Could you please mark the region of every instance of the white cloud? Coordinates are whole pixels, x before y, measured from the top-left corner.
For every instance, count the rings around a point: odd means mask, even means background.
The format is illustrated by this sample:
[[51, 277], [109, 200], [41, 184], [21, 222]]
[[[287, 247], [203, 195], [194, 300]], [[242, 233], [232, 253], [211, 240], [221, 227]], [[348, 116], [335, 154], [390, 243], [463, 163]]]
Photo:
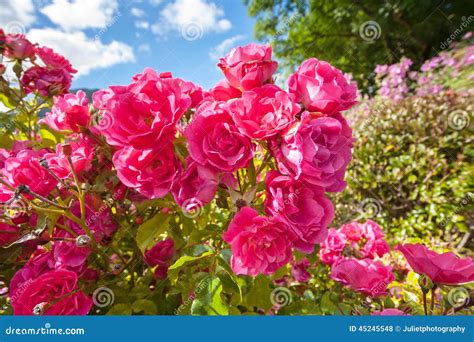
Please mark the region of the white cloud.
[[150, 26], [149, 22], [145, 21], [135, 21], [135, 27], [141, 29], [145, 29], [145, 30], [149, 28]]
[[104, 44], [98, 39], [93, 39], [89, 38], [82, 32], [64, 32], [49, 28], [42, 29], [33, 29], [28, 32], [28, 36], [30, 40], [52, 48], [69, 59], [74, 68], [78, 69], [78, 73], [76, 77], [89, 74], [91, 70], [103, 68], [107, 68], [116, 64], [131, 62], [135, 62], [135, 56], [131, 47], [121, 42], [113, 41], [108, 44]]
[[73, 30], [91, 28], [105, 28], [115, 21], [120, 14], [115, 15], [118, 8], [118, 4], [117, 0], [53, 0], [52, 3], [39, 10], [53, 22], [65, 30], [71, 31]]
[[245, 37], [242, 35], [236, 35], [223, 41], [218, 45], [211, 49], [209, 53], [210, 58], [214, 60], [218, 60], [219, 58], [223, 57], [230, 52], [231, 49], [235, 46], [237, 42], [242, 40]]
[[35, 20], [34, 11], [35, 9], [32, 0], [1, 0], [0, 3], [1, 8], [0, 13], [0, 26], [7, 30], [7, 32], [14, 31], [13, 33], [19, 33], [25, 28], [30, 26]]
[[137, 47], [137, 51], [144, 54], [150, 54], [151, 52], [151, 46], [148, 44], [141, 44]]
[[145, 15], [145, 12], [142, 10], [138, 8], [134, 7], [135, 8], [131, 8], [130, 12], [133, 16], [137, 17], [141, 17]]
[[159, 6], [162, 2], [162, 0], [151, 0], [149, 1], [150, 5], [151, 5], [155, 7]]
[[224, 10], [212, 2], [205, 0], [177, 0], [168, 4], [160, 11], [160, 20], [151, 27], [153, 32], [164, 37], [170, 31], [175, 31], [180, 33], [191, 28], [200, 31], [199, 35], [209, 32], [223, 32], [229, 30], [232, 26], [231, 22], [224, 18]]

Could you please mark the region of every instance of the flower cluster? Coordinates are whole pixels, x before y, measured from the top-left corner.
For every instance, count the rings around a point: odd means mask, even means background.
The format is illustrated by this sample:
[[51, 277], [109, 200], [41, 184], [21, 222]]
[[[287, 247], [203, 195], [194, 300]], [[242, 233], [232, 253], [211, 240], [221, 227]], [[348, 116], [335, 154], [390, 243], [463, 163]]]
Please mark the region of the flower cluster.
[[330, 228], [326, 240], [321, 243], [321, 247], [319, 254], [321, 261], [331, 266], [331, 277], [345, 285], [349, 286], [355, 290], [373, 296], [385, 295], [387, 286], [395, 279], [390, 267], [385, 265], [378, 259], [391, 251], [384, 237], [383, 229], [371, 219], [362, 224], [358, 222], [352, 222], [345, 224], [338, 230]]
[[448, 51], [442, 51], [436, 56], [426, 61], [421, 66], [419, 71], [411, 70], [412, 62], [409, 58], [403, 57], [399, 63], [388, 65], [379, 65], [375, 68], [376, 80], [379, 87], [378, 94], [383, 98], [389, 99], [396, 102], [401, 100], [412, 94], [419, 96], [429, 96], [438, 94], [446, 89], [445, 82], [451, 78], [457, 78], [466, 72], [472, 81], [470, 67], [474, 62], [474, 46], [472, 43], [472, 33], [465, 35], [462, 41], [454, 44], [453, 49]]
[[[12, 61], [16, 61], [20, 64], [29, 61], [32, 66], [26, 69], [19, 80], [26, 93], [36, 93], [44, 97], [63, 94], [67, 93], [71, 85], [73, 74], [77, 72], [71, 65], [67, 59], [55, 52], [50, 48], [31, 43], [23, 34], [6, 34], [0, 27], [0, 54], [2, 54], [8, 59]], [[5, 71], [5, 66], [0, 63], [0, 70]]]

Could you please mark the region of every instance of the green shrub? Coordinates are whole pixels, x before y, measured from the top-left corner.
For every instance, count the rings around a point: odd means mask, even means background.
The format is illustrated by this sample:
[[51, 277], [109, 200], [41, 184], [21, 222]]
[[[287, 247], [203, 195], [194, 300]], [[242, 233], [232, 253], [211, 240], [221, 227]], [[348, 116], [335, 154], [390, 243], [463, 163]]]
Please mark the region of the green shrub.
[[459, 247], [465, 246], [469, 239], [469, 233], [473, 228], [474, 217], [472, 213], [473, 203], [473, 157], [472, 112], [474, 104], [473, 98], [467, 92], [462, 95], [449, 91], [434, 96], [424, 97], [411, 96], [397, 103], [378, 98], [369, 101], [350, 114], [353, 124], [355, 141], [353, 158], [347, 174], [348, 187], [345, 192], [335, 195], [337, 217], [333, 225], [338, 226], [347, 221], [371, 217], [384, 226], [390, 240], [404, 241], [408, 237], [433, 238], [448, 242]]

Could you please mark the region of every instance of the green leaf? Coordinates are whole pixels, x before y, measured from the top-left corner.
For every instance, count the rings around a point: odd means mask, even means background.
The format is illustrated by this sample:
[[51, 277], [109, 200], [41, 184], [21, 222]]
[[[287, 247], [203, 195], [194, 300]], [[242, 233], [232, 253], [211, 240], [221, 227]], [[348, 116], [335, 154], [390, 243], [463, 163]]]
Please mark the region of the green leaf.
[[149, 315], [154, 315], [158, 314], [157, 307], [151, 300], [145, 299], [138, 299], [132, 304], [133, 312], [139, 314], [137, 313], [141, 313]]
[[219, 255], [217, 258], [218, 265], [224, 270], [229, 277], [231, 281], [231, 286], [239, 293], [240, 299], [240, 303], [243, 299], [241, 285], [241, 281], [233, 272], [230, 266], [222, 255]]
[[192, 256], [186, 255], [179, 258], [174, 264], [169, 267], [168, 272], [168, 277], [171, 281], [175, 281], [176, 280], [179, 273], [180, 269], [189, 264], [197, 260], [199, 260], [209, 256], [213, 254], [213, 252], [212, 251], [208, 251], [198, 256]]
[[144, 253], [146, 249], [151, 248], [156, 243], [160, 236], [166, 229], [168, 225], [170, 219], [170, 215], [163, 213], [159, 213], [152, 218], [148, 220], [139, 227], [137, 231], [136, 240], [138, 246], [143, 253]]
[[253, 284], [250, 289], [246, 297], [246, 305], [249, 307], [257, 306], [256, 307], [266, 310], [269, 310], [273, 305], [271, 302], [271, 296], [270, 279], [264, 276], [260, 275], [254, 279]]
[[14, 109], [18, 104], [18, 103], [15, 99], [15, 98], [12, 94], [2, 93], [4, 92], [0, 93], [0, 102], [2, 102], [6, 107], [10, 109]]
[[131, 315], [132, 313], [132, 308], [127, 304], [120, 303], [112, 306], [107, 313], [107, 315]]
[[195, 291], [196, 298], [194, 300], [191, 307], [191, 313], [194, 315], [228, 315], [229, 311], [227, 304], [223, 301], [221, 296], [222, 290], [222, 285], [221, 281], [218, 277], [214, 276], [209, 276], [204, 278]]

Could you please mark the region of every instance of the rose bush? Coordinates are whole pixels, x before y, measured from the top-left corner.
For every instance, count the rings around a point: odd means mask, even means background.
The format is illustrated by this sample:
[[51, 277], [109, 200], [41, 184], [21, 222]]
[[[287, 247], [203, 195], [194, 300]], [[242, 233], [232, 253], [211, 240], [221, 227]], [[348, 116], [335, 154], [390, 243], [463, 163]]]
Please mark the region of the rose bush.
[[[83, 91], [69, 92], [74, 69], [67, 60], [52, 50], [29, 41], [26, 37], [0, 32], [0, 90], [2, 134], [0, 154], [0, 285], [1, 313], [20, 315], [154, 314], [352, 314], [393, 315], [469, 312], [470, 296], [461, 301], [451, 292], [473, 281], [473, 260], [459, 257], [452, 252], [437, 254], [441, 248], [403, 242], [398, 248], [384, 233], [385, 228], [372, 220], [349, 220], [338, 229], [330, 227], [338, 216], [331, 198], [346, 188], [345, 172], [352, 158], [354, 139], [345, 112], [356, 104], [357, 88], [343, 72], [323, 61], [311, 57], [288, 79], [288, 89], [274, 82], [273, 75], [277, 69], [270, 46], [253, 44], [236, 48], [218, 62], [225, 79], [208, 91], [193, 83], [148, 68], [131, 78], [130, 84], [96, 91], [89, 100]], [[283, 286], [292, 296], [285, 304], [275, 298]], [[427, 309], [428, 291], [433, 304]], [[14, 76], [5, 71], [13, 66]]]

